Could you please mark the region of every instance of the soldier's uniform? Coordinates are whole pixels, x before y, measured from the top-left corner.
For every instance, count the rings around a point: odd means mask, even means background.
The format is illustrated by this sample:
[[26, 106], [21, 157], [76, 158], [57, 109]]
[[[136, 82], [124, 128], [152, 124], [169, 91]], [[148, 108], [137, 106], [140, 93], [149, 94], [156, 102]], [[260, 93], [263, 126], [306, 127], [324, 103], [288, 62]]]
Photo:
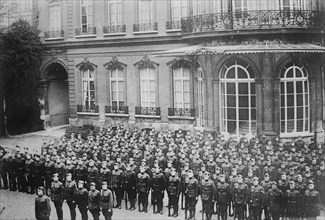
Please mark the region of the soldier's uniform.
[[117, 203], [114, 207], [114, 208], [118, 208], [121, 209], [121, 204], [124, 192], [123, 189], [123, 177], [124, 175], [122, 170], [118, 169], [118, 163], [114, 164], [114, 168], [115, 168], [112, 172], [112, 189], [115, 194]]
[[298, 201], [299, 205], [298, 203], [299, 209], [298, 207], [299, 216], [303, 217], [303, 209], [304, 207], [303, 202], [303, 198], [305, 194], [305, 192], [307, 188], [307, 184], [304, 182], [301, 174], [299, 174], [297, 175], [296, 188], [299, 192], [299, 197]]
[[51, 161], [49, 155], [44, 165], [44, 172], [45, 182], [45, 186], [46, 194], [49, 195], [49, 192], [48, 192], [50, 189], [52, 181], [52, 177], [54, 173], [54, 163]]
[[[310, 186], [309, 187], [305, 192], [303, 200], [304, 206], [303, 208], [304, 212], [304, 216], [309, 220], [316, 220], [320, 213], [320, 209], [321, 201], [320, 195], [318, 191], [314, 190], [314, 188], [311, 189]], [[311, 184], [314, 185], [314, 181], [312, 180], [310, 180], [308, 184], [311, 185]]]
[[75, 165], [70, 162], [67, 162], [67, 165], [65, 167], [65, 172], [67, 173], [71, 173], [72, 177], [72, 180], [75, 180], [76, 178], [76, 174], [75, 176], [76, 169]]
[[[131, 211], [135, 210], [135, 206], [136, 196], [137, 177], [135, 172], [131, 170], [130, 164], [127, 164], [127, 169], [124, 174], [123, 183], [123, 187], [127, 195], [126, 201], [126, 208], [127, 206], [127, 199], [128, 199], [130, 203], [130, 207]], [[129, 166], [130, 168], [130, 169], [128, 168]]]
[[[237, 219], [240, 220], [244, 220], [245, 218], [245, 212], [249, 194], [249, 190], [247, 184], [244, 183], [240, 181], [236, 183], [235, 182], [233, 193], [233, 199], [235, 210], [235, 217], [239, 218]], [[238, 180], [242, 179], [242, 175], [238, 175]]]
[[94, 219], [95, 220], [99, 220], [100, 210], [100, 193], [96, 188], [96, 184], [95, 182], [91, 182], [90, 186], [92, 189], [92, 187], [94, 188], [89, 191], [89, 199], [88, 208], [92, 215]]
[[254, 177], [254, 181], [255, 183], [251, 188], [250, 190], [249, 201], [249, 206], [251, 217], [252, 219], [257, 220], [261, 220], [261, 217], [265, 194], [264, 189], [262, 186], [258, 185], [258, 182], [257, 183], [257, 185], [255, 181], [258, 181], [258, 178], [256, 177]]
[[30, 193], [33, 194], [35, 193], [34, 175], [34, 164], [35, 164], [33, 160], [30, 156], [31, 155], [27, 156], [28, 159], [26, 160], [25, 167], [26, 172], [27, 186], [26, 192], [28, 193], [28, 188], [29, 186], [31, 190]]
[[26, 192], [27, 190], [27, 183], [25, 175], [25, 158], [21, 155], [23, 154], [18, 153], [16, 157], [17, 175], [18, 191], [21, 192]]
[[[109, 189], [102, 189], [100, 192], [100, 207], [104, 216], [105, 220], [111, 220], [111, 219], [113, 212], [113, 195], [111, 190]], [[107, 185], [107, 182], [103, 181], [105, 182], [102, 182], [102, 185]]]
[[321, 203], [324, 208], [325, 206], [325, 162], [322, 161], [320, 165], [320, 167], [318, 171], [316, 171], [315, 179], [316, 183], [315, 184], [315, 188], [319, 191], [321, 199]]
[[96, 166], [94, 166], [93, 161], [89, 163], [91, 164], [88, 168], [88, 183], [94, 182], [96, 184], [96, 188], [99, 189], [99, 172]]
[[[151, 187], [152, 191], [151, 196], [152, 200], [152, 204], [154, 208], [154, 214], [158, 213], [163, 214], [163, 209], [162, 211], [163, 206], [163, 202], [165, 187], [165, 178], [163, 174], [164, 173], [161, 173], [159, 169], [156, 168], [155, 172], [153, 175], [151, 182]], [[157, 208], [157, 210], [155, 210], [155, 205]]]
[[272, 187], [267, 193], [266, 202], [269, 209], [272, 220], [278, 220], [280, 219], [281, 209], [284, 203], [283, 198], [284, 200], [282, 191], [278, 188], [277, 189], [277, 184], [274, 180], [272, 183]]
[[211, 155], [210, 154], [208, 162], [206, 164], [206, 169], [210, 174], [211, 177], [215, 172], [217, 165], [215, 161], [213, 161], [213, 156]]
[[60, 181], [64, 183], [65, 181], [65, 164], [60, 160], [58, 160], [56, 164], [55, 162], [54, 168], [54, 172], [58, 174], [59, 180]]
[[41, 160], [39, 155], [35, 155], [35, 159], [34, 172], [34, 179], [35, 187], [42, 186], [44, 186], [44, 176], [45, 172], [44, 167], [44, 162]]
[[108, 188], [111, 188], [111, 171], [110, 169], [105, 166], [107, 165], [103, 165], [103, 166], [100, 171], [99, 176], [99, 178], [102, 185], [103, 182], [107, 182], [108, 186]]
[[225, 175], [221, 175], [220, 177], [221, 181], [217, 183], [216, 188], [216, 203], [217, 213], [220, 218], [221, 216], [221, 220], [226, 220], [227, 218], [227, 208], [231, 200], [231, 189], [229, 184], [225, 182]]
[[76, 205], [77, 205], [79, 210], [81, 214], [81, 219], [84, 220], [88, 220], [88, 213], [87, 215], [88, 207], [88, 197], [89, 195], [87, 189], [83, 188], [84, 182], [83, 180], [79, 180], [78, 183], [78, 187], [76, 195]]
[[[199, 186], [198, 181], [195, 177], [191, 176], [193, 177], [188, 177], [185, 181], [185, 213], [187, 216], [187, 210], [189, 211], [189, 215], [188, 219], [196, 218], [195, 217], [195, 212], [196, 208], [197, 198], [199, 194]], [[194, 175], [192, 170], [191, 170], [188, 172], [192, 174], [190, 175]]]
[[215, 194], [215, 186], [214, 182], [210, 179], [209, 180], [209, 175], [210, 175], [208, 171], [206, 171], [204, 175], [204, 178], [201, 183], [200, 190], [201, 197], [203, 209], [203, 213], [207, 214], [206, 215], [206, 219], [209, 220], [211, 219], [214, 208]]
[[[53, 181], [51, 187], [51, 199], [54, 203], [56, 209], [58, 220], [63, 220], [63, 213], [62, 206], [64, 198], [65, 192], [63, 183], [61, 182], [57, 179], [58, 180]], [[58, 178], [58, 174], [55, 173], [53, 176], [57, 178]]]
[[[168, 216], [178, 217], [178, 212], [179, 198], [181, 190], [181, 181], [179, 177], [175, 175], [171, 175], [168, 180], [166, 189], [168, 194]], [[173, 214], [170, 213], [170, 210], [172, 206], [173, 208]], [[174, 169], [172, 172], [176, 172]]]
[[[144, 172], [139, 172], [137, 178], [137, 182], [138, 200], [139, 212], [140, 212], [144, 211], [145, 213], [147, 212], [148, 202], [148, 196], [150, 188], [150, 178], [148, 174]], [[140, 210], [141, 203], [143, 208], [141, 209]]]
[[186, 208], [184, 206], [184, 199], [186, 186], [186, 182], [185, 182], [188, 177], [188, 171], [189, 165], [190, 164], [186, 163], [184, 169], [181, 171], [180, 175], [181, 181], [181, 209], [182, 209]]
[[1, 175], [0, 183], [2, 179], [3, 185], [0, 187], [3, 189], [8, 189], [8, 156], [4, 153], [6, 152], [2, 151], [2, 155], [0, 155], [0, 177]]
[[69, 208], [70, 212], [70, 214], [71, 220], [75, 220], [76, 218], [76, 202], [75, 204], [77, 189], [76, 181], [72, 180], [72, 175], [71, 173], [67, 173], [67, 176], [71, 176], [71, 180], [67, 178], [66, 182], [65, 183], [65, 199]]
[[291, 181], [290, 184], [290, 189], [287, 190], [285, 196], [285, 205], [286, 215], [288, 219], [297, 219], [299, 214], [299, 192], [296, 188], [295, 190], [295, 185], [294, 181]]
[[76, 182], [79, 182], [81, 180], [85, 182], [83, 183], [87, 186], [88, 175], [88, 171], [86, 166], [82, 163], [79, 159], [78, 164], [76, 168]]

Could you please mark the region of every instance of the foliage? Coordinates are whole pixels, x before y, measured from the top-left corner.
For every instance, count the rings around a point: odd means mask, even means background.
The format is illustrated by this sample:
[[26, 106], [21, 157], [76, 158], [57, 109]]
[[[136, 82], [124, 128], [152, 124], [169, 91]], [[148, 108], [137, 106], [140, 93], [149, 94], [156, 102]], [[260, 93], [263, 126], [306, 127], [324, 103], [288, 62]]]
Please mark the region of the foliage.
[[39, 36], [39, 30], [29, 24], [27, 21], [20, 19], [12, 24], [3, 34], [0, 39], [3, 41], [3, 49], [1, 57], [1, 61], [4, 71], [4, 84], [7, 124], [7, 129], [9, 134], [15, 134], [35, 131], [39, 130], [43, 127], [42, 122], [40, 119], [40, 112], [38, 98], [38, 92], [39, 68], [41, 64], [44, 53], [44, 49]]

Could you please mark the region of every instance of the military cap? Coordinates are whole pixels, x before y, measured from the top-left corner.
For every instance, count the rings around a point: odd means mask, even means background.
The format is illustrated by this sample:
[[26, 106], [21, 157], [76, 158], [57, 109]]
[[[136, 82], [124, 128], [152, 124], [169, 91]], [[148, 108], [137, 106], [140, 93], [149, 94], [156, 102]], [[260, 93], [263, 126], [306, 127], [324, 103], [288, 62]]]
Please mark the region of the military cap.
[[239, 173], [238, 178], [242, 178], [244, 177], [240, 174]]
[[309, 180], [308, 183], [309, 184], [314, 184], [314, 181], [313, 180]]
[[185, 163], [184, 166], [189, 166], [189, 163]]
[[102, 185], [108, 185], [106, 181], [104, 181], [103, 180]]
[[55, 177], [57, 177], [60, 175], [58, 173], [54, 173], [53, 175], [53, 179]]
[[269, 177], [269, 174], [267, 173], [265, 173], [264, 177]]
[[253, 177], [253, 181], [258, 181], [258, 177], [254, 176], [256, 177]]
[[272, 181], [272, 185], [277, 185], [276, 181]]
[[226, 176], [225, 174], [222, 174], [218, 177], [223, 178], [227, 177]]
[[295, 184], [295, 181], [291, 180], [290, 183], [290, 185]]
[[193, 173], [193, 170], [188, 170], [188, 173]]
[[66, 172], [66, 176], [72, 176], [72, 173], [68, 172], [67, 174]]
[[90, 185], [91, 186], [96, 186], [95, 182], [91, 182]]
[[83, 156], [87, 156], [87, 153], [83, 153]]
[[210, 175], [210, 174], [207, 170], [206, 172], [205, 170], [204, 175]]
[[119, 166], [119, 164], [118, 163], [114, 163], [114, 166]]
[[201, 167], [205, 167], [206, 166], [203, 162], [201, 165]]
[[80, 184], [84, 184], [84, 181], [83, 180], [79, 180], [78, 183]]

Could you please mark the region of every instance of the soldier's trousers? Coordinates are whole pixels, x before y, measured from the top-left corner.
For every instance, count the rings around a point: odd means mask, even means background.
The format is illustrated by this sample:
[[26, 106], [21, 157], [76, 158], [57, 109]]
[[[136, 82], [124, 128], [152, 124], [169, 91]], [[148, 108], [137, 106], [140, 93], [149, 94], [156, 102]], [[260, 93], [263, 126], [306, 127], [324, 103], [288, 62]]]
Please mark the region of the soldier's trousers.
[[62, 204], [64, 204], [60, 201], [54, 201], [54, 206], [55, 206], [58, 219], [59, 220], [63, 220], [63, 215]]
[[130, 202], [131, 208], [135, 208], [136, 194], [137, 196], [136, 190], [134, 189], [126, 189], [126, 191], [127, 197]]
[[185, 210], [188, 210], [190, 214], [189, 218], [195, 218], [196, 203], [197, 203], [196, 197], [185, 197]]
[[271, 212], [271, 214], [272, 220], [279, 220], [280, 218], [280, 213], [278, 212]]
[[35, 188], [34, 179], [32, 175], [33, 174], [26, 174], [27, 183], [27, 187], [30, 187], [31, 191], [30, 193], [34, 194], [35, 192]]
[[111, 220], [112, 218], [112, 213], [113, 215], [112, 211], [110, 212], [107, 210], [109, 209], [102, 209], [103, 217], [104, 215], [105, 220]]
[[2, 170], [1, 173], [1, 177], [3, 184], [2, 188], [4, 189], [8, 189], [8, 176], [6, 171]]
[[172, 206], [173, 208], [173, 215], [176, 214], [178, 214], [179, 204], [179, 197], [176, 195], [169, 195], [168, 207], [170, 210]]
[[89, 211], [90, 211], [92, 215], [94, 220], [99, 220], [100, 213], [100, 209], [99, 208], [97, 209], [89, 209]]
[[[49, 192], [51, 188], [51, 186], [52, 178], [50, 177], [46, 177], [45, 180], [45, 187], [46, 195], [49, 196], [50, 194], [50, 192]], [[37, 188], [37, 185], [36, 186]]]
[[75, 202], [71, 201], [67, 201], [67, 204], [69, 208], [70, 212], [71, 220], [75, 220], [76, 218], [76, 206]]
[[250, 208], [250, 212], [252, 216], [251, 217], [252, 220], [261, 220], [262, 208], [259, 206], [251, 206]]
[[202, 200], [202, 203], [203, 211], [206, 215], [206, 219], [209, 220], [211, 219], [213, 211], [213, 207], [214, 203], [210, 200]]
[[227, 218], [227, 212], [228, 204], [226, 203], [217, 203], [218, 207], [218, 214], [221, 218], [221, 220], [226, 220]]
[[84, 220], [88, 220], [88, 216], [87, 211], [88, 211], [86, 206], [78, 206], [79, 210], [81, 214], [81, 219]]
[[151, 197], [152, 195], [153, 201], [153, 205], [156, 205], [157, 206], [157, 210], [155, 211], [160, 212], [161, 212], [163, 207], [163, 203], [164, 193], [159, 192], [161, 191], [157, 192], [154, 192], [153, 190]]
[[113, 190], [115, 194], [117, 203], [116, 206], [121, 206], [121, 202], [123, 197], [123, 188], [121, 187], [114, 187]]
[[240, 204], [236, 203], [235, 204], [235, 216], [237, 216], [238, 220], [243, 220], [245, 219], [245, 215], [246, 205], [244, 204], [238, 203]]
[[140, 210], [140, 206], [142, 203], [143, 208], [146, 212], [148, 204], [148, 193], [144, 192], [139, 192], [138, 197], [138, 202], [139, 208]]
[[16, 175], [15, 173], [9, 173], [9, 184], [10, 190], [15, 191], [17, 190]]
[[26, 192], [27, 187], [27, 183], [25, 175], [23, 172], [20, 172], [18, 173], [17, 174], [18, 191], [20, 192]]

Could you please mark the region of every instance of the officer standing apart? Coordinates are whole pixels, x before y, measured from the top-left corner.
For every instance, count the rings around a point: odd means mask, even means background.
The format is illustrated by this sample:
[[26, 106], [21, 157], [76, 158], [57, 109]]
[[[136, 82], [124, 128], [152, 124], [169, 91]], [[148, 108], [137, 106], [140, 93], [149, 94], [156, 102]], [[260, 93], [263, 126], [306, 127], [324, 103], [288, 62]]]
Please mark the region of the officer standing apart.
[[84, 187], [84, 182], [83, 180], [79, 180], [78, 184], [78, 188], [76, 196], [76, 204], [78, 205], [79, 211], [80, 211], [82, 220], [88, 220], [88, 213], [87, 215], [88, 207], [88, 192]]
[[59, 181], [59, 176], [56, 172], [53, 176], [53, 181], [51, 187], [51, 198], [54, 203], [56, 209], [58, 220], [63, 220], [63, 213], [62, 206], [64, 198], [64, 188], [63, 183]]
[[67, 173], [66, 178], [65, 189], [65, 198], [69, 208], [70, 212], [71, 220], [75, 220], [76, 218], [76, 205], [75, 200], [76, 198], [77, 188], [76, 184], [74, 180], [72, 180], [72, 175], [71, 173]]
[[51, 209], [50, 200], [44, 193], [44, 187], [41, 186], [37, 188], [37, 198], [35, 198], [35, 216], [36, 220], [49, 220]]
[[102, 189], [100, 193], [100, 207], [104, 216], [105, 220], [110, 220], [112, 219], [113, 209], [113, 195], [111, 190], [109, 188], [108, 190], [108, 185], [106, 181], [102, 182]]
[[100, 193], [96, 188], [96, 184], [95, 182], [91, 182], [90, 185], [89, 198], [89, 202], [88, 206], [89, 210], [91, 213], [94, 219], [95, 220], [99, 220], [100, 210]]

